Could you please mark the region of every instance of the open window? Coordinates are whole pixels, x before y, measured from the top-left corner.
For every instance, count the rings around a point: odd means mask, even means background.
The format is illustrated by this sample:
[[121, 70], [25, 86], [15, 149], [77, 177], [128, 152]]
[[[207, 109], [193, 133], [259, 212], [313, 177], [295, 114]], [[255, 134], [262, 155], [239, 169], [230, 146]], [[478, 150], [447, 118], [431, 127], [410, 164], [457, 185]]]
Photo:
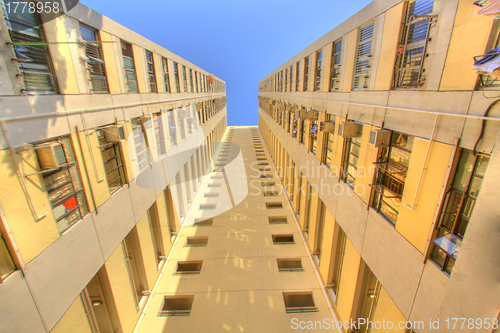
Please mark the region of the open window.
[[375, 209], [395, 225], [397, 218], [407, 172], [410, 161], [411, 153], [413, 145], [413, 136], [397, 132], [392, 132], [391, 139], [389, 147], [382, 147], [379, 151], [379, 157], [375, 163], [376, 168], [375, 181], [371, 186], [374, 191], [374, 195], [372, 205]]
[[135, 68], [133, 51], [132, 44], [126, 42], [122, 40], [121, 42], [123, 61], [124, 66], [125, 80], [127, 87], [127, 92], [138, 93], [138, 86], [136, 73]]
[[125, 184], [125, 174], [123, 168], [123, 163], [121, 150], [119, 142], [124, 138], [123, 131], [123, 127], [114, 125], [98, 128], [96, 131], [99, 142], [99, 146], [105, 169], [110, 194], [115, 192]]
[[99, 38], [98, 31], [82, 24], [80, 24], [81, 38], [88, 43], [85, 44], [85, 62], [87, 71], [90, 78], [91, 90], [94, 93], [105, 93], [109, 92], [107, 82], [105, 69], [101, 46], [99, 42]]
[[24, 91], [33, 94], [53, 94], [57, 93], [57, 87], [51, 58], [49, 52], [48, 47], [45, 43], [43, 30], [37, 13], [32, 13], [28, 10], [15, 12], [14, 10], [10, 13], [4, 9], [5, 22], [12, 42], [15, 57], [11, 57], [17, 62], [24, 84]]
[[356, 53], [354, 74], [353, 83], [353, 89], [355, 90], [368, 89], [368, 80], [370, 75], [370, 71], [372, 54], [372, 43], [374, 28], [374, 22], [372, 21], [359, 28], [359, 32], [358, 37]]
[[329, 91], [338, 91], [339, 89], [340, 78], [341, 60], [342, 39], [333, 42], [332, 59], [331, 58], [330, 78], [330, 84]]
[[152, 52], [150, 51], [146, 51], [146, 59], [147, 65], [148, 77], [150, 88], [150, 92], [155, 93], [157, 92], [157, 87], [155, 71], [154, 56]]

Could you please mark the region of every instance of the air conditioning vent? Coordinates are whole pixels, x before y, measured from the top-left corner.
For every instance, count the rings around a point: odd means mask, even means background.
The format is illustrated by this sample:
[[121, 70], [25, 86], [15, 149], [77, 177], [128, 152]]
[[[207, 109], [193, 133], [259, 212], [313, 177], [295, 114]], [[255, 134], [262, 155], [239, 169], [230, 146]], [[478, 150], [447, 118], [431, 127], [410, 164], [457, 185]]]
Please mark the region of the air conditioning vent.
[[361, 130], [361, 124], [354, 122], [344, 122], [339, 124], [338, 135], [344, 138], [351, 138], [360, 136]]
[[51, 143], [45, 147], [37, 148], [36, 151], [39, 163], [42, 170], [57, 168], [67, 163], [65, 155], [63, 146], [58, 143]]
[[370, 134], [370, 138], [369, 143], [374, 146], [377, 147], [388, 147], [390, 144], [391, 131], [387, 130], [372, 130]]
[[105, 138], [107, 142], [118, 142], [125, 139], [125, 136], [123, 126], [114, 125], [103, 128], [103, 130], [105, 134]]
[[328, 133], [334, 133], [335, 131], [335, 122], [331, 121], [325, 121], [320, 123], [320, 131], [322, 131]]

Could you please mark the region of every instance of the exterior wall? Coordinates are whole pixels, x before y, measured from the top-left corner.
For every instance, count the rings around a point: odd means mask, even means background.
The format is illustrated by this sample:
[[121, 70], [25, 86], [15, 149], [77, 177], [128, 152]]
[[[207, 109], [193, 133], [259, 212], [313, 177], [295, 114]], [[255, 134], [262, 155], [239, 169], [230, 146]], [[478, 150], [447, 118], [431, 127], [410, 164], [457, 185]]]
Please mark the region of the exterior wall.
[[[492, 279], [499, 267], [493, 254], [485, 248], [495, 242], [496, 232], [492, 232], [485, 223], [493, 223], [492, 210], [479, 203], [489, 201], [488, 190], [495, 189], [493, 161], [497, 153], [495, 146], [500, 128], [498, 107], [490, 98], [499, 88], [478, 86], [479, 78], [473, 66], [473, 57], [485, 53], [497, 36], [492, 36], [493, 16], [477, 15], [478, 9], [471, 2], [435, 0], [420, 80], [416, 86], [396, 87], [395, 70], [406, 5], [403, 1], [375, 1], [294, 56], [259, 82], [259, 127], [271, 154], [284, 150], [304, 176], [303, 183], [318, 187], [318, 200], [324, 204], [328, 211], [324, 229], [322, 255], [327, 254], [328, 261], [321, 261], [319, 267], [324, 282], [330, 282], [332, 269], [336, 257], [334, 223], [338, 224], [347, 237], [336, 309], [340, 318], [346, 320], [356, 315], [358, 283], [365, 263], [381, 286], [372, 320], [424, 320], [426, 327], [415, 331], [432, 332], [427, 323], [430, 318], [443, 320], [454, 317], [478, 318], [483, 317], [496, 318], [498, 294], [490, 291], [495, 289]], [[443, 199], [455, 174], [454, 166], [462, 150], [470, 150], [491, 158], [475, 205], [456, 262], [451, 274], [443, 272], [432, 257]], [[414, 140], [396, 222], [391, 222], [373, 207], [374, 191], [370, 186], [376, 183], [374, 163], [378, 161], [383, 151], [368, 143], [371, 131], [380, 128], [413, 136]], [[331, 57], [331, 45], [342, 37], [341, 72], [338, 92], [277, 92], [269, 87], [270, 77], [323, 47], [326, 65]], [[335, 120], [332, 166], [328, 168], [323, 162], [324, 154], [309, 154], [308, 137], [302, 145], [277, 121], [279, 112], [283, 118], [295, 107], [323, 111]], [[342, 181], [344, 139], [337, 135], [341, 122], [353, 121], [363, 126], [357, 165], [356, 181], [353, 187]], [[352, 89], [359, 27], [372, 20], [374, 25], [367, 89]], [[304, 206], [294, 205], [292, 209], [301, 216], [301, 225], [318, 223], [315, 218], [308, 222], [303, 218]], [[488, 295], [485, 303], [479, 304], [471, 298], [472, 293]], [[491, 261], [486, 271], [478, 268], [477, 262], [485, 258]], [[330, 77], [329, 69], [322, 72], [323, 88]], [[318, 150], [323, 151], [326, 142], [318, 139]], [[466, 250], [468, 246], [477, 250], [475, 255]], [[273, 156], [273, 160], [278, 167], [281, 162]], [[482, 121], [472, 115], [485, 116]], [[324, 135], [319, 129], [318, 138]], [[441, 327], [442, 332], [452, 331]]]

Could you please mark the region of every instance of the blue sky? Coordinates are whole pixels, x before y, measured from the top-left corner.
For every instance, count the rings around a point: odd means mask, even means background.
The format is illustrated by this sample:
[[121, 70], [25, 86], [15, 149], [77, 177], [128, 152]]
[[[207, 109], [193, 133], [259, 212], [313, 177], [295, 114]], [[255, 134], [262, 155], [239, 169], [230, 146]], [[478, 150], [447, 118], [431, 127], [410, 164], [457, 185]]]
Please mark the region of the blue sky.
[[257, 125], [257, 111], [258, 81], [316, 40], [368, 4], [368, 0], [343, 1], [335, 0], [312, 0], [308, 1], [282, 0], [174, 0], [158, 1], [146, 0], [139, 1], [93, 0], [81, 0], [83, 4], [112, 19], [222, 79], [226, 82], [228, 105], [228, 125]]

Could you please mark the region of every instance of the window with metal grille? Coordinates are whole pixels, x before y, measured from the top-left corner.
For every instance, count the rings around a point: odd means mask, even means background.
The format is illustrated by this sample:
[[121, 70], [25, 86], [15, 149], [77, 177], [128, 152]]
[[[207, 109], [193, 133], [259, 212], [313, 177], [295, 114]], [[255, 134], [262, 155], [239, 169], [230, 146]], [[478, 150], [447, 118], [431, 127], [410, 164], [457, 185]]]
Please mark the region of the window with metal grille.
[[432, 257], [440, 266], [442, 270], [451, 273], [453, 267], [458, 256], [459, 250], [475, 205], [488, 165], [490, 158], [488, 155], [475, 155], [471, 150], [462, 149], [458, 157], [458, 162], [453, 179], [449, 185], [444, 200], [438, 220], [438, 224], [436, 237], [433, 242], [434, 246]]
[[[335, 136], [333, 132], [326, 132], [328, 133], [324, 133], [325, 137], [324, 143], [324, 147], [325, 151], [323, 155], [323, 163], [329, 168], [331, 168], [334, 155], [335, 148], [334, 147]], [[326, 121], [331, 122], [335, 122], [335, 116], [329, 114], [326, 118]]]
[[184, 88], [183, 92], [188, 92], [187, 87], [187, 77], [186, 66], [183, 65], [182, 67], [183, 71], [183, 88]]
[[171, 91], [169, 79], [168, 61], [166, 58], [162, 58], [163, 67], [163, 71], [165, 87], [165, 92], [170, 93]]
[[86, 67], [90, 77], [91, 91], [94, 93], [107, 93], [108, 89], [102, 52], [98, 37], [98, 31], [96, 30], [80, 24], [80, 28], [82, 39], [89, 42], [85, 44]]
[[331, 62], [330, 75], [330, 84], [329, 91], [338, 91], [339, 87], [340, 77], [341, 57], [342, 39], [333, 42], [332, 58]]
[[87, 204], [78, 166], [73, 150], [71, 141], [69, 137], [63, 137], [58, 139], [36, 144], [34, 146], [41, 169], [39, 173], [43, 179], [58, 231], [61, 233], [77, 222], [88, 213]]
[[356, 180], [358, 159], [360, 150], [362, 132], [358, 137], [349, 138], [345, 138], [344, 148], [344, 152], [342, 161], [341, 178], [342, 180], [352, 187], [354, 187], [355, 180]]
[[195, 92], [198, 92], [196, 93], [200, 92], [198, 82], [199, 80], [198, 79], [199, 73], [195, 71], [194, 76], [194, 78], [196, 90]]
[[156, 78], [155, 74], [154, 59], [153, 53], [149, 51], [146, 51], [146, 56], [148, 75], [150, 87], [150, 92], [154, 92], [153, 93], [157, 92]]
[[[317, 145], [318, 123], [317, 118], [314, 120], [310, 120], [310, 128], [309, 132], [310, 140], [310, 148], [309, 150], [315, 155], [316, 155], [317, 147]], [[315, 112], [317, 117], [318, 112], [314, 110], [311, 112]]]
[[303, 76], [304, 80], [303, 85], [303, 91], [308, 91], [309, 70], [309, 57], [305, 57], [304, 60], [304, 71]]
[[368, 80], [370, 72], [370, 60], [372, 55], [371, 50], [374, 27], [374, 23], [372, 22], [359, 28], [358, 42], [357, 46], [355, 64], [353, 83], [353, 89], [364, 89], [368, 88]]
[[[497, 69], [490, 73], [485, 71], [478, 71], [478, 81], [477, 88], [498, 88], [500, 85], [500, 79], [499, 70]], [[487, 45], [485, 52], [489, 52], [493, 51], [493, 50], [500, 47], [500, 16], [496, 15], [495, 16]], [[474, 60], [478, 60], [486, 56], [486, 54], [478, 56], [476, 56]], [[498, 53], [495, 54], [498, 55]]]
[[391, 140], [390, 147], [381, 148], [379, 156], [375, 163], [376, 169], [375, 181], [372, 187], [374, 191], [372, 206], [374, 208], [393, 224], [395, 225], [397, 218], [403, 192], [406, 175], [410, 160], [414, 138], [413, 136], [397, 132], [391, 133]]
[[318, 50], [316, 53], [316, 61], [315, 72], [314, 87], [314, 91], [320, 91], [321, 89], [321, 72], [322, 54], [322, 50]]
[[423, 71], [423, 66], [427, 44], [429, 37], [429, 32], [432, 19], [429, 15], [432, 13], [434, 0], [413, 0], [407, 5], [407, 9], [405, 23], [403, 29], [401, 41], [398, 50], [398, 54], [395, 71], [395, 87], [413, 86], [417, 86], [423, 83], [422, 73]]
[[165, 143], [164, 132], [163, 119], [161, 113], [154, 113], [152, 116], [153, 127], [154, 131], [157, 150], [158, 156], [162, 156], [162, 155], [166, 154], [166, 148]]
[[[48, 49], [48, 45], [44, 40], [43, 32], [40, 23], [39, 18], [36, 13], [30, 13], [28, 10], [8, 11], [3, 7], [5, 21], [13, 46], [14, 53], [12, 57], [17, 62], [24, 85], [24, 90], [29, 93], [44, 94], [52, 94], [57, 93], [56, 81], [52, 65], [52, 61]], [[5, 0], [1, 4], [8, 3], [12, 3], [13, 7], [16, 2]]]
[[295, 82], [295, 91], [299, 91], [300, 90], [299, 87], [299, 80], [300, 82], [299, 77], [300, 62], [299, 60], [296, 64]]
[[173, 62], [174, 68], [174, 73], [176, 88], [176, 92], [179, 93], [180, 91], [180, 82], [179, 73], [178, 64], [175, 62]]
[[284, 90], [285, 92], [288, 91], [288, 69], [289, 68], [285, 69], [284, 76]]
[[190, 92], [194, 92], [193, 77], [193, 73], [192, 69], [189, 69], [190, 85]]
[[138, 88], [137, 79], [135, 70], [133, 54], [132, 45], [124, 41], [121, 41], [122, 52], [124, 67], [125, 79], [127, 86], [127, 91], [129, 92], [138, 93]]
[[306, 120], [301, 120], [301, 130], [300, 139], [300, 143], [304, 144], [305, 143], [305, 139], [307, 134], [307, 127]]
[[122, 156], [119, 144], [118, 142], [111, 142], [106, 139], [106, 134], [110, 135], [114, 135], [114, 133], [109, 133], [106, 128], [96, 129], [97, 136], [99, 141], [99, 146], [101, 153], [103, 161], [110, 194], [122, 187], [125, 182], [125, 175], [123, 169], [123, 164], [121, 156]]
[[291, 65], [289, 71], [289, 91], [293, 91], [293, 85], [292, 87], [293, 79], [293, 65]]

